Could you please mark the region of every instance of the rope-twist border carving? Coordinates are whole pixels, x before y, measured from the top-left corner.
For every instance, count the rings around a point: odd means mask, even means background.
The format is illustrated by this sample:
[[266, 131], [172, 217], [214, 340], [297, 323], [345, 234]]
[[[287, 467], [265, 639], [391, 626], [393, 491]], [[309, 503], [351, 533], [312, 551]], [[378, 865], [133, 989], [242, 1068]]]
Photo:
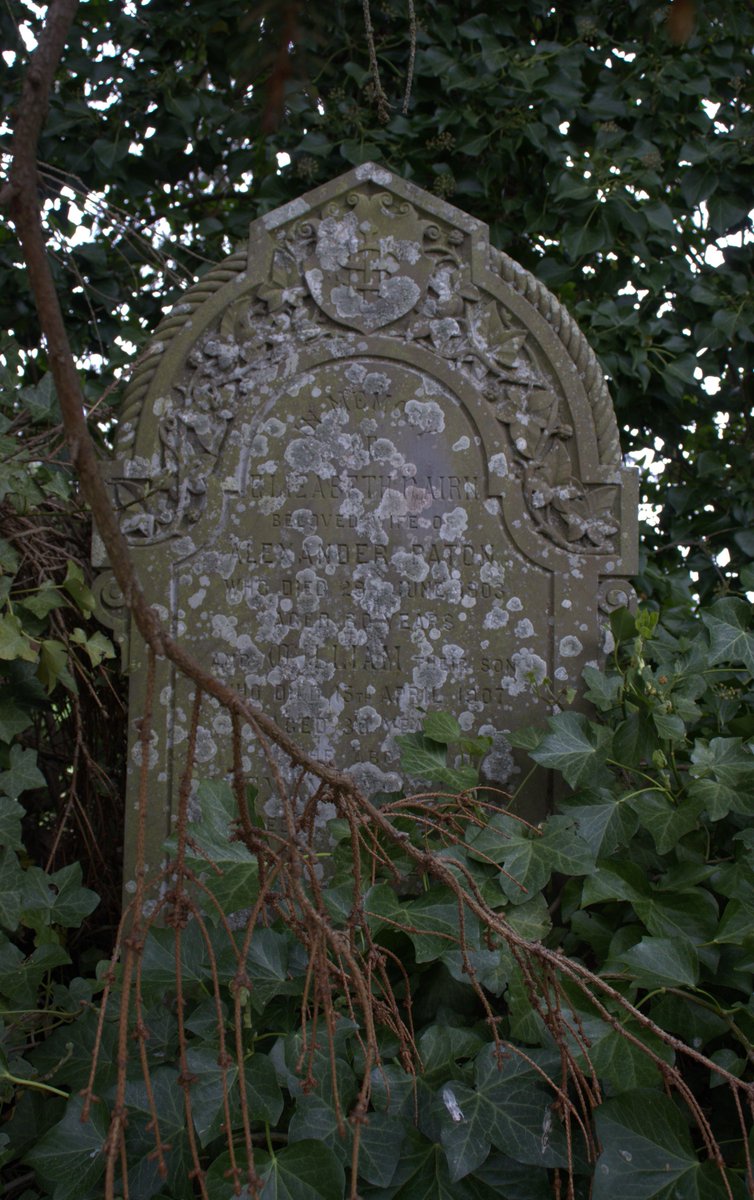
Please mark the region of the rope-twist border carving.
[[564, 307], [542, 282], [503, 252], [491, 247], [491, 262], [503, 279], [521, 295], [544, 317], [566, 349], [580, 374], [593, 414], [600, 462], [605, 465], [618, 465], [622, 460], [617, 422], [605, 377], [594, 352], [583, 333]]
[[158, 325], [144, 353], [137, 362], [124, 394], [123, 405], [119, 420], [119, 432], [117, 442], [117, 452], [127, 451], [134, 440], [138, 421], [145, 397], [162, 355], [170, 342], [186, 325], [198, 308], [221, 288], [246, 269], [248, 258], [248, 248], [244, 246], [215, 267], [189, 288], [170, 312]]

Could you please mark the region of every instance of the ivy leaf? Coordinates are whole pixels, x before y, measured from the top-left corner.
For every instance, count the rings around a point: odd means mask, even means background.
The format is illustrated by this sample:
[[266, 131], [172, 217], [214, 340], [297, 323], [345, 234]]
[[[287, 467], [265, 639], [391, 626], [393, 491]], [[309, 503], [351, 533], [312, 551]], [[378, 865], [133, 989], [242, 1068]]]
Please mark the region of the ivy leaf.
[[665, 854], [672, 850], [684, 835], [697, 827], [699, 822], [699, 815], [703, 807], [701, 800], [690, 797], [679, 803], [673, 803], [664, 792], [648, 789], [632, 797], [628, 803], [642, 825], [652, 836], [658, 853]]
[[613, 757], [624, 766], [632, 765], [650, 761], [654, 751], [659, 745], [653, 722], [641, 713], [633, 712], [615, 730], [613, 742]]
[[[304, 1096], [298, 1099], [288, 1130], [289, 1144], [310, 1140], [328, 1146], [343, 1165], [350, 1163], [352, 1151], [353, 1135], [347, 1112], [341, 1108], [342, 1134], [339, 1129], [338, 1115], [331, 1092], [327, 1094], [316, 1093]], [[376, 1177], [375, 1182], [388, 1184], [394, 1174], [397, 1161], [396, 1151], [400, 1145], [406, 1127], [400, 1120], [382, 1113], [374, 1114], [377, 1120], [377, 1128], [389, 1129], [392, 1136], [387, 1146], [379, 1136], [370, 1140], [370, 1164], [367, 1169]], [[364, 1124], [360, 1145], [359, 1173], [367, 1179], [362, 1158], [363, 1139], [369, 1127]]]
[[476, 767], [469, 765], [462, 765], [458, 767], [447, 767], [437, 774], [437, 782], [446, 786], [456, 792], [462, 792], [472, 789], [479, 784], [479, 773]]
[[446, 744], [459, 742], [463, 736], [463, 732], [455, 717], [443, 712], [428, 714], [423, 723], [423, 730], [426, 737], [438, 743]]
[[82, 870], [80, 862], [74, 862], [47, 877], [49, 883], [56, 893], [52, 899], [49, 918], [51, 923], [69, 928], [78, 928], [82, 922], [99, 904], [100, 898], [94, 891], [82, 886]]
[[678, 714], [652, 711], [652, 719], [657, 733], [661, 739], [677, 742], [684, 742], [686, 735], [686, 727], [684, 722]]
[[[187, 1063], [190, 1074], [196, 1078], [191, 1090], [193, 1120], [201, 1145], [205, 1146], [223, 1132], [223, 1123], [225, 1119], [224, 1095], [225, 1087], [229, 1092], [232, 1124], [240, 1124], [240, 1109], [237, 1084], [238, 1068], [235, 1060], [225, 1069], [221, 1066], [218, 1046], [206, 1043], [190, 1046], [187, 1052]], [[264, 1055], [253, 1055], [252, 1063], [256, 1061], [255, 1084], [263, 1083], [262, 1090], [257, 1086], [251, 1088], [247, 1077], [247, 1093], [250, 1107], [255, 1119], [275, 1123], [279, 1118], [283, 1105], [283, 1098], [272, 1063]], [[260, 1072], [258, 1066], [265, 1063]]]
[[547, 902], [543, 894], [539, 893], [534, 895], [524, 903], [508, 908], [505, 912], [506, 923], [518, 934], [528, 940], [535, 941], [543, 939], [552, 927]]
[[446, 1155], [451, 1181], [455, 1183], [474, 1170], [484, 1162], [488, 1156], [491, 1146], [486, 1098], [477, 1091], [458, 1081], [452, 1080], [442, 1086], [434, 1105], [440, 1119], [440, 1137]]
[[269, 928], [260, 928], [254, 931], [247, 960], [247, 972], [251, 981], [251, 1005], [260, 1012], [273, 997], [281, 995], [299, 995], [303, 990], [307, 961], [303, 946], [289, 933], [281, 933]]
[[37, 660], [38, 653], [36, 647], [24, 630], [19, 619], [14, 613], [4, 612], [0, 617], [0, 660], [11, 661], [17, 659], [33, 662]]
[[[620, 1033], [601, 1022], [602, 1028], [601, 1036], [593, 1036], [590, 1028], [584, 1029], [590, 1037], [589, 1062], [600, 1079], [609, 1082], [615, 1094], [630, 1091], [638, 1087], [648, 1087], [661, 1082], [659, 1070], [652, 1058]], [[649, 1044], [651, 1052], [666, 1062], [672, 1062], [673, 1055], [667, 1046], [658, 1039], [649, 1039], [645, 1030], [631, 1029], [643, 1044]]]
[[705, 807], [713, 821], [719, 820], [731, 811], [746, 814], [754, 813], [754, 757], [750, 751], [743, 749], [741, 738], [728, 738], [719, 737], [711, 739], [709, 744], [698, 738], [691, 754], [693, 781], [689, 788], [689, 794]]
[[440, 1145], [434, 1144], [409, 1126], [400, 1159], [388, 1194], [392, 1200], [472, 1200], [472, 1194], [463, 1181], [452, 1182], [445, 1154]]
[[23, 709], [14, 703], [11, 698], [0, 700], [0, 741], [10, 743], [14, 737], [26, 730], [32, 722], [29, 711]]
[[689, 941], [662, 937], [646, 936], [637, 944], [619, 955], [620, 960], [627, 965], [641, 986], [651, 987], [677, 986], [696, 987], [699, 968], [697, 952]]
[[[174, 988], [177, 968], [176, 958], [175, 931], [170, 928], [152, 927], [145, 940], [142, 961], [142, 979], [144, 984], [155, 986], [161, 998], [164, 988]], [[180, 951], [180, 970], [185, 983], [203, 983], [210, 977], [210, 970], [206, 947], [198, 922], [190, 922], [182, 931]]]
[[0, 799], [0, 847], [8, 847], [13, 850], [23, 848], [21, 821], [26, 812], [17, 801], [3, 795]]
[[567, 783], [575, 788], [594, 778], [604, 766], [611, 735], [609, 730], [590, 721], [581, 713], [565, 712], [549, 720], [551, 732], [545, 735], [538, 748], [531, 752], [532, 759], [543, 766], [561, 771]]
[[[493, 1045], [488, 1045], [480, 1052], [475, 1064], [475, 1083], [480, 1105], [473, 1112], [483, 1125], [492, 1144], [512, 1159], [533, 1166], [563, 1167], [568, 1159], [564, 1131], [552, 1109], [553, 1096], [540, 1082], [541, 1077], [532, 1065], [521, 1058], [512, 1050], [498, 1063]], [[554, 1056], [540, 1051], [527, 1052], [546, 1074], [558, 1071]]]
[[362, 1130], [359, 1151], [359, 1175], [374, 1186], [388, 1187], [393, 1180], [401, 1153], [407, 1127], [405, 1121], [396, 1116], [380, 1112], [372, 1112]]
[[754, 675], [754, 634], [750, 633], [751, 617], [751, 606], [745, 601], [731, 596], [714, 603], [709, 610], [701, 614], [704, 623], [710, 631], [710, 666], [721, 662], [732, 663], [742, 662]]
[[[191, 822], [189, 829], [191, 841], [187, 849], [188, 860], [196, 871], [205, 876], [205, 884], [228, 914], [254, 905], [258, 891], [258, 861], [242, 841], [231, 837], [233, 826], [238, 818], [236, 802], [232, 789], [226, 782], [219, 780], [203, 780], [198, 785], [196, 799], [199, 810], [198, 819]], [[174, 836], [166, 843], [169, 850], [174, 851], [177, 844]], [[206, 872], [207, 862], [213, 863], [217, 870]]]
[[[552, 1200], [552, 1188], [546, 1170], [534, 1170], [529, 1166], [518, 1163], [506, 1156], [494, 1151], [467, 1182], [476, 1200], [511, 1200]], [[482, 1190], [477, 1190], [480, 1184]]]
[[[414, 946], [417, 962], [429, 962], [442, 957], [447, 950], [456, 948], [459, 938], [459, 906], [447, 889], [436, 887], [405, 905], [403, 911], [408, 934]], [[467, 911], [465, 915], [465, 933], [468, 944], [473, 947], [478, 944], [478, 919]]]
[[545, 821], [539, 843], [542, 853], [547, 855], [548, 862], [551, 870], [570, 876], [575, 876], [589, 873], [594, 869], [595, 857], [589, 845], [580, 834], [577, 823], [572, 814], [554, 814]]
[[437, 782], [447, 769], [446, 750], [444, 745], [434, 742], [420, 734], [397, 735], [395, 739], [401, 751], [400, 761], [402, 770], [408, 775], [429, 782]]
[[35, 750], [25, 749], [18, 745], [13, 745], [10, 750], [10, 760], [8, 769], [0, 773], [0, 792], [16, 800], [24, 791], [44, 787], [45, 783], [44, 777], [37, 766], [37, 755]]
[[68, 668], [68, 652], [64, 643], [56, 639], [45, 639], [40, 643], [38, 677], [47, 692], [51, 694], [59, 680], [72, 691], [76, 691], [75, 684]]
[[584, 695], [599, 711], [605, 712], [615, 707], [620, 701], [624, 683], [622, 675], [618, 673], [608, 673], [593, 667], [585, 667], [582, 673], [582, 677], [587, 685]]
[[82, 647], [86, 653], [93, 667], [98, 667], [103, 660], [115, 658], [115, 652], [111, 641], [106, 635], [98, 631], [88, 637], [83, 629], [78, 628], [73, 631], [70, 637], [71, 642]]
[[63, 1119], [43, 1136], [26, 1156], [25, 1161], [37, 1171], [41, 1177], [51, 1185], [53, 1200], [82, 1200], [94, 1194], [95, 1188], [105, 1169], [103, 1146], [107, 1130], [107, 1117], [102, 1105], [92, 1105], [88, 1122], [81, 1123], [83, 1099], [75, 1096], [68, 1103]]
[[[167, 1187], [178, 1189], [190, 1168], [190, 1155], [186, 1130], [186, 1113], [183, 1091], [178, 1082], [178, 1070], [166, 1065], [152, 1071], [151, 1077], [152, 1094], [160, 1126], [160, 1131], [165, 1147], [168, 1172]], [[146, 1197], [155, 1195], [162, 1187], [158, 1166], [153, 1155], [155, 1140], [152, 1125], [153, 1116], [146, 1085], [142, 1079], [129, 1081], [126, 1086], [126, 1103], [129, 1113], [129, 1120], [126, 1132], [126, 1152], [129, 1165], [129, 1193]]]
[[582, 907], [608, 900], [624, 900], [633, 903], [650, 895], [651, 889], [645, 873], [635, 863], [608, 861], [599, 863], [599, 869], [585, 880], [582, 891]]
[[655, 891], [651, 898], [634, 901], [634, 910], [652, 935], [681, 941], [687, 940], [698, 945], [709, 943], [713, 940], [718, 924], [718, 905], [712, 894], [704, 888], [696, 888], [692, 891], [663, 893]]
[[433, 1087], [449, 1078], [459, 1070], [459, 1063], [476, 1056], [482, 1048], [484, 1043], [477, 1032], [473, 1030], [443, 1025], [430, 1025], [421, 1035], [418, 1043], [419, 1053], [423, 1068], [422, 1077], [429, 1087]]
[[307, 1139], [286, 1147], [273, 1156], [260, 1152], [255, 1157], [257, 1170], [264, 1183], [259, 1200], [332, 1200], [343, 1195], [345, 1184], [343, 1167], [331, 1149], [317, 1141]]
[[23, 609], [40, 619], [45, 618], [51, 611], [64, 605], [66, 601], [52, 583], [47, 581], [35, 594], [25, 597], [22, 604]]
[[21, 389], [20, 397], [34, 424], [44, 421], [49, 421], [54, 418], [59, 419], [60, 411], [53, 378], [51, 372], [46, 372], [37, 384]]
[[23, 887], [24, 875], [14, 851], [7, 848], [0, 853], [0, 925], [11, 932], [15, 931], [19, 924], [21, 915], [21, 892]]
[[548, 848], [542, 844], [542, 839], [539, 833], [521, 831], [513, 836], [508, 849], [502, 860], [503, 870], [499, 877], [500, 886], [506, 898], [514, 904], [526, 903], [534, 893], [540, 892], [549, 880], [552, 870]]
[[83, 614], [87, 617], [91, 616], [96, 607], [96, 601], [91, 591], [85, 582], [83, 571], [79, 564], [69, 559], [67, 566], [66, 576], [61, 586], [66, 591]]
[[579, 795], [577, 802], [569, 802], [564, 806], [567, 813], [575, 821], [580, 836], [588, 844], [592, 857], [607, 857], [630, 840], [638, 826], [638, 818], [620, 796], [615, 796], [605, 788]]
[[523, 823], [507, 813], [496, 813], [481, 827], [476, 824], [469, 826], [466, 833], [466, 843], [472, 859], [476, 858], [484, 862], [502, 862], [508, 852], [515, 838], [521, 836], [526, 827]]
[[738, 900], [731, 900], [726, 906], [714, 937], [714, 942], [718, 944], [729, 944], [742, 945], [746, 942], [750, 942], [754, 936], [754, 927], [752, 921], [752, 910], [750, 905], [744, 904]]
[[[623, 1200], [650, 1200], [661, 1195], [666, 1196], [670, 1187], [675, 1194], [687, 1196], [688, 1176], [699, 1172], [701, 1165], [691, 1143], [688, 1130], [676, 1106], [660, 1092], [647, 1089], [638, 1089], [603, 1103], [595, 1114], [597, 1133], [603, 1148], [595, 1168], [593, 1200], [614, 1200], [617, 1195]], [[683, 1192], [679, 1186], [683, 1182]]]

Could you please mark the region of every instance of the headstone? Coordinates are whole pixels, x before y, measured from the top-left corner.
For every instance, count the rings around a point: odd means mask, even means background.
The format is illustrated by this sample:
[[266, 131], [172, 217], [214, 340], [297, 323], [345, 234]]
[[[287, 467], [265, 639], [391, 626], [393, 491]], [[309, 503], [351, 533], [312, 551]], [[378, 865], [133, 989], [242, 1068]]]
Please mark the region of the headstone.
[[[598, 662], [606, 614], [631, 594], [625, 576], [635, 571], [637, 495], [634, 472], [622, 468], [615, 418], [602, 373], [585, 339], [557, 301], [534, 277], [489, 245], [487, 226], [380, 167], [367, 163], [252, 223], [247, 244], [193, 287], [159, 328], [126, 393], [109, 482], [144, 588], [175, 636], [319, 758], [351, 771], [367, 793], [401, 786], [394, 735], [419, 729], [426, 711], [447, 710], [468, 730], [494, 736], [486, 776], [505, 786], [513, 770], [505, 731], [542, 719], [588, 664]], [[193, 686], [161, 662], [151, 752], [150, 867], [171, 825], [187, 732]], [[106, 572], [99, 583], [103, 614], [120, 631], [131, 680], [131, 762], [139, 758], [137, 725], [144, 703], [144, 647], [129, 631], [118, 592]], [[198, 775], [224, 775], [232, 767], [228, 714], [207, 702], [197, 742]], [[267, 769], [247, 729], [245, 762], [264, 790]]]

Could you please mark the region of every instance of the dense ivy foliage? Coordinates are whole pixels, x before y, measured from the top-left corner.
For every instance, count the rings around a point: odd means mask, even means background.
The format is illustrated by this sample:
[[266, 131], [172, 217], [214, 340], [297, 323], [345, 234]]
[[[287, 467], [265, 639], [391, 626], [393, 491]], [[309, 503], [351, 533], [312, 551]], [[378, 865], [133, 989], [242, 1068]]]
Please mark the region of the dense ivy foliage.
[[[592, 717], [564, 711], [526, 742], [534, 761], [562, 774], [569, 795], [538, 830], [505, 815], [458, 826], [454, 855], [514, 928], [585, 963], [670, 1036], [677, 1036], [735, 1076], [752, 1077], [754, 635], [747, 596], [754, 588], [754, 500], [751, 466], [753, 310], [751, 242], [754, 9], [735, 0], [696, 0], [694, 25], [669, 37], [665, 6], [646, 0], [609, 5], [592, 0], [416, 0], [415, 48], [407, 3], [371, 3], [379, 81], [371, 68], [361, 4], [157, 0], [119, 5], [82, 2], [42, 137], [40, 180], [56, 276], [98, 434], [106, 444], [119, 403], [113, 380], [184, 284], [244, 239], [249, 220], [361, 161], [375, 159], [490, 223], [492, 240], [546, 282], [578, 319], [609, 374], [626, 448], [657, 451], [663, 470], [645, 475], [645, 495], [656, 512], [639, 585], [648, 610], [616, 621], [616, 655], [607, 673], [588, 672]], [[104, 1023], [92, 1121], [78, 1120], [96, 1034], [97, 959], [107, 944], [117, 880], [123, 730], [111, 645], [91, 621], [86, 526], [59, 436], [55, 394], [12, 227], [0, 227], [2, 402], [0, 409], [0, 1095], [10, 1119], [0, 1127], [7, 1196], [83, 1200], [101, 1188], [101, 1146], [114, 1087], [115, 1022]], [[479, 999], [459, 964], [457, 912], [442, 888], [397, 861], [365, 895], [372, 935], [406, 965], [423, 1073], [415, 1085], [387, 1035], [359, 1163], [359, 1193], [374, 1200], [544, 1198], [567, 1158], [550, 1084], [558, 1054], [512, 957], [470, 922], [468, 948], [503, 1035], [523, 1049], [498, 1070]], [[735, 1105], [722, 1076], [689, 1060], [610, 1003], [603, 1013], [571, 991], [569, 1014], [591, 1044], [582, 1066], [601, 1080], [596, 1170], [575, 1134], [576, 1194], [603, 1200], [704, 1200], [747, 1195], [745, 1150]], [[243, 1035], [265, 1198], [341, 1200], [351, 1168], [349, 1130], [340, 1136], [331, 1079], [348, 1110], [362, 1053], [351, 1013], [339, 1013], [337, 1059], [313, 1058], [311, 1089], [297, 1078], [306, 964], [292, 931], [272, 924], [254, 944]], [[187, 1127], [181, 1092], [170, 931], [152, 931], [142, 968], [151, 1072], [169, 1149], [167, 1180], [157, 1174], [142, 1074], [129, 1081], [131, 1196], [187, 1198]], [[195, 929], [184, 938], [185, 1014], [196, 1107], [195, 1130], [212, 1200], [230, 1195], [220, 1137], [223, 1112], [210, 958]], [[229, 794], [206, 786], [194, 840], [224, 871], [213, 886], [228, 913], [253, 896], [255, 861], [224, 834], [231, 816]], [[470, 786], [481, 746], [464, 745], [450, 715], [403, 742], [404, 761], [419, 783], [454, 790]], [[40, 10], [22, 2], [0, 8], [5, 68], [0, 84], [2, 112], [12, 113]], [[724, 1151], [727, 1186], [681, 1101], [665, 1094], [662, 1062], [678, 1066]], [[328, 897], [335, 923], [354, 859], [337, 829]], [[425, 845], [409, 821], [405, 836]]]
[[[587, 674], [594, 717], [567, 712], [552, 717], [549, 731], [520, 736], [534, 761], [560, 772], [572, 790], [560, 810], [535, 829], [515, 817], [516, 803], [488, 820], [442, 791], [432, 803], [400, 811], [398, 797], [383, 797], [406, 841], [441, 852], [515, 932], [595, 967], [616, 993], [591, 1001], [568, 981], [559, 997], [586, 1080], [599, 1079], [593, 1131], [571, 1124], [569, 1146], [556, 1086], [562, 1059], [545, 1004], [535, 1005], [521, 960], [468, 910], [460, 935], [457, 896], [392, 849], [380, 867], [364, 860], [363, 908], [376, 943], [391, 955], [394, 985], [411, 980], [413, 1030], [422, 1072], [406, 1070], [406, 1044], [385, 1029], [358, 1158], [358, 1195], [378, 1200], [451, 1197], [455, 1200], [545, 1200], [555, 1173], [573, 1165], [575, 1194], [595, 1200], [745, 1197], [747, 1152], [736, 1105], [716, 1067], [740, 1078], [749, 1075], [754, 1024], [752, 818], [754, 814], [754, 759], [745, 744], [754, 734], [754, 626], [746, 603], [732, 595], [711, 606], [701, 623], [686, 610], [661, 625], [654, 614], [616, 615], [618, 645], [609, 671]], [[364, 1046], [352, 1008], [334, 1012], [334, 1057], [302, 1019], [302, 1002], [311, 985], [307, 959], [291, 927], [273, 917], [254, 934], [244, 965], [243, 1033], [245, 1081], [263, 1197], [333, 1200], [349, 1195], [353, 1126], [344, 1118], [357, 1099]], [[190, 1200], [191, 1151], [181, 1081], [190, 1073], [192, 1120], [210, 1200], [232, 1195], [224, 1130], [226, 1088], [234, 1093], [229, 1113], [242, 1157], [236, 1073], [224, 1059], [214, 998], [218, 975], [226, 1039], [233, 1040], [232, 993], [238, 969], [221, 916], [209, 905], [204, 929], [189, 922], [181, 942], [183, 1032], [175, 1008], [174, 929], [154, 927], [146, 938], [140, 982], [151, 1086], [167, 1149], [161, 1178], [143, 1062], [132, 1057], [127, 1138], [131, 1196]], [[35, 1196], [82, 1200], [98, 1194], [103, 1168], [100, 1145], [115, 1084], [116, 1022], [110, 1017], [103, 1028], [92, 1120], [79, 1120], [97, 1028], [91, 982], [50, 989], [39, 1017], [60, 1027], [7, 1069], [28, 1087], [11, 1125], [14, 1148], [36, 1172]], [[258, 861], [247, 848], [226, 838], [236, 807], [228, 784], [201, 784], [192, 835], [193, 866], [220, 865], [207, 884], [229, 919], [253, 902], [259, 887]], [[420, 733], [402, 738], [404, 766], [421, 786], [470, 782], [484, 744], [463, 734], [453, 717], [435, 713]], [[7, 927], [21, 919], [36, 931], [83, 916], [92, 900], [68, 875], [45, 880], [61, 890], [46, 908], [39, 887], [19, 889]], [[336, 823], [324, 903], [344, 937], [352, 923], [353, 849], [347, 826]], [[6, 1005], [32, 1006], [44, 955], [60, 962], [60, 947], [45, 944], [0, 983]], [[681, 1095], [669, 1098], [667, 1069], [677, 1066], [723, 1152], [721, 1164], [709, 1159]], [[683, 1058], [672, 1037], [678, 1036], [707, 1057], [705, 1064]], [[649, 1031], [621, 1008], [622, 995], [655, 1025]], [[491, 1039], [490, 1013], [505, 1044], [501, 1063]]]

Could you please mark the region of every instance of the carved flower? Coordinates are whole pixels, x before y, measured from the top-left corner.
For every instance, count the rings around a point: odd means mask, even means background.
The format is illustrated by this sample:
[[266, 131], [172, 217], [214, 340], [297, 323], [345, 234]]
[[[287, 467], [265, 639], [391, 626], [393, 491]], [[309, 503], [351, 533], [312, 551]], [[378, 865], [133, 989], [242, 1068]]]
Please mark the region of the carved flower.
[[[557, 398], [549, 391], [541, 388], [530, 391], [520, 387], [513, 387], [507, 390], [507, 398], [497, 403], [495, 412], [498, 419], [507, 424], [513, 444], [520, 455], [531, 460], [542, 459], [550, 437], [561, 433], [561, 428], [553, 423], [557, 415]], [[551, 478], [549, 482], [554, 483], [557, 479]]]
[[478, 298], [478, 292], [472, 288], [473, 295], [468, 293], [470, 284], [466, 277], [467, 272], [459, 268], [452, 262], [445, 261], [437, 265], [429, 282], [428, 288], [433, 314], [438, 317], [455, 317], [463, 314], [464, 306], [464, 298]]
[[203, 348], [204, 354], [207, 358], [214, 359], [221, 370], [230, 370], [236, 363], [240, 355], [240, 350], [236, 341], [230, 338], [224, 339], [214, 339], [210, 338], [205, 343]]
[[458, 357], [461, 352], [466, 349], [466, 341], [461, 326], [458, 321], [451, 317], [446, 317], [429, 321], [430, 337], [435, 348], [443, 357], [450, 358]]

